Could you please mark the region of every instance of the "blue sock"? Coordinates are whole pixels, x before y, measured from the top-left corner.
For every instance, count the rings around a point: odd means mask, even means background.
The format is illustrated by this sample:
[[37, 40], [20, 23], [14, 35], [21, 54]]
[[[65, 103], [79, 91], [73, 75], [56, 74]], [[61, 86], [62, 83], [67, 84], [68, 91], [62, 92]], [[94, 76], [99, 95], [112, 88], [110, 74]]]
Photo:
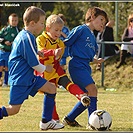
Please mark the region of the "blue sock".
[[89, 117], [93, 111], [97, 110], [97, 97], [90, 97], [91, 103], [90, 101], [90, 106], [88, 108], [88, 119]]
[[3, 112], [1, 107], [0, 110], [0, 119], [3, 119]]
[[42, 120], [43, 123], [45, 123], [51, 120], [52, 118], [52, 113], [54, 108], [55, 102], [55, 98], [56, 94], [51, 94], [45, 93], [43, 104]]
[[74, 121], [76, 117], [82, 113], [87, 107], [83, 106], [83, 104], [79, 101], [74, 107], [72, 110], [67, 116], [70, 121]]
[[2, 72], [0, 72], [0, 79], [2, 76]]
[[1, 117], [7, 117], [8, 115], [8, 114], [6, 109], [3, 105], [0, 111], [1, 115]]
[[8, 84], [8, 71], [5, 71], [4, 80], [4, 84]]

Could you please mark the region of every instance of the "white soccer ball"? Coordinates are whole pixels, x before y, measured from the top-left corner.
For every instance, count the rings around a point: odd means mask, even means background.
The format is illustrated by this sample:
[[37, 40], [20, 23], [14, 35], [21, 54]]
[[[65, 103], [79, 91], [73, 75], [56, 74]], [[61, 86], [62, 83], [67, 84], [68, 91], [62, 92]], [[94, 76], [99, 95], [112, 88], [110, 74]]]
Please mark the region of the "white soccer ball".
[[103, 110], [97, 110], [95, 111], [90, 115], [89, 120], [90, 127], [95, 130], [101, 131], [108, 130], [110, 129], [108, 128], [110, 128], [112, 123], [112, 119], [110, 115], [107, 111]]

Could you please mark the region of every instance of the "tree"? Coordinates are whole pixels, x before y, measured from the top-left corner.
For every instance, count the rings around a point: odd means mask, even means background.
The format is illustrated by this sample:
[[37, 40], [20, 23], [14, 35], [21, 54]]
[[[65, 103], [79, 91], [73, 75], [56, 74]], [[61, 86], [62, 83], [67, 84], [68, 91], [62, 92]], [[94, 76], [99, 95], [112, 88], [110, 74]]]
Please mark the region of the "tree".
[[[15, 4], [19, 4], [19, 6], [1, 6], [0, 9], [0, 13], [1, 13], [0, 17], [0, 21], [1, 27], [5, 26], [7, 23], [8, 16], [13, 12], [18, 14], [19, 18], [19, 26], [22, 27], [23, 27], [23, 22], [22, 17], [25, 10], [28, 6], [33, 6], [31, 5], [37, 6], [43, 9], [46, 13], [46, 17], [47, 17], [51, 14], [56, 13], [54, 14], [62, 13], [64, 14], [68, 23], [67, 23], [70, 29], [71, 29], [76, 26], [84, 23], [84, 20], [85, 14], [88, 8], [93, 6], [97, 6], [103, 8], [107, 13], [110, 19], [114, 19], [115, 21], [115, 2], [93, 2], [84, 2], [80, 1], [82, 2], [13, 2]], [[118, 17], [117, 15], [118, 21], [118, 40], [121, 41], [121, 36], [123, 32], [125, 27], [127, 26], [127, 20], [128, 16], [132, 11], [133, 13], [133, 2], [118, 2]], [[11, 2], [4, 2], [0, 4], [12, 4], [12, 2]], [[114, 30], [114, 35], [116, 32], [114, 28]]]

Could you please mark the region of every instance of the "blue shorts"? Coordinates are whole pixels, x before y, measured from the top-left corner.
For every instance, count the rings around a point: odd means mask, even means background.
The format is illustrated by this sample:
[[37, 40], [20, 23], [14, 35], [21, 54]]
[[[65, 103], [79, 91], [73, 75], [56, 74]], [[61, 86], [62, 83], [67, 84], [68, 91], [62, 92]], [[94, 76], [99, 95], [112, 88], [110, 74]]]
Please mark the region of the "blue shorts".
[[21, 104], [25, 101], [24, 100], [28, 99], [29, 94], [30, 95], [33, 97], [35, 96], [38, 91], [38, 89], [40, 89], [47, 81], [47, 80], [42, 78], [39, 76], [35, 76], [35, 80], [33, 84], [30, 86], [21, 86], [17, 85], [13, 86], [10, 86], [10, 97], [9, 104], [12, 105], [16, 105]]
[[69, 65], [69, 71], [72, 81], [76, 84], [85, 92], [86, 92], [88, 91], [84, 88], [90, 84], [95, 83], [93, 79], [92, 80], [91, 72], [91, 68], [88, 64], [84, 65], [85, 64], [79, 64], [79, 63], [78, 61], [74, 61], [70, 60]]
[[5, 52], [1, 50], [0, 51], [0, 66], [4, 66], [8, 67], [8, 61], [10, 53], [11, 52]]

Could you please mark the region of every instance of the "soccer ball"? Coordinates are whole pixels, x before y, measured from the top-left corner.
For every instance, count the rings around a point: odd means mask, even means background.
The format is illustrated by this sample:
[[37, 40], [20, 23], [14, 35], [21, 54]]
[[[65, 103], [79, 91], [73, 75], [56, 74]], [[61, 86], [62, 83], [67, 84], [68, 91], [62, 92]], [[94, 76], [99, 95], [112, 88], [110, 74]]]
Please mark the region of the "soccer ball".
[[110, 130], [108, 129], [110, 128], [112, 123], [112, 119], [110, 115], [107, 111], [103, 110], [97, 110], [95, 111], [90, 115], [89, 120], [89, 126], [94, 130], [102, 131], [106, 130]]

